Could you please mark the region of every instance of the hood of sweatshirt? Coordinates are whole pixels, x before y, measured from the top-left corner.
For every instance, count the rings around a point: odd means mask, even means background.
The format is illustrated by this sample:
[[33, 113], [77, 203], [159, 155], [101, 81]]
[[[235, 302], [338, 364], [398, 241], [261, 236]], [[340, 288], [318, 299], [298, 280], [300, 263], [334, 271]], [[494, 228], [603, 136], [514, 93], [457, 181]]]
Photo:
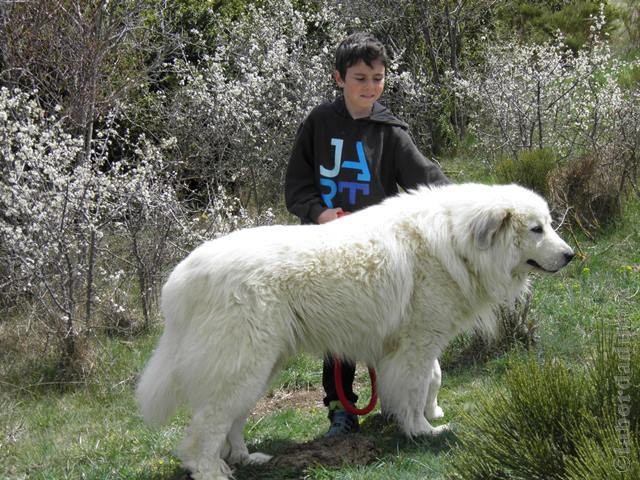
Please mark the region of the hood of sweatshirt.
[[[390, 110], [378, 102], [375, 102], [370, 116], [357, 119], [357, 121], [364, 121], [401, 127], [406, 130], [408, 129], [408, 124], [399, 119], [392, 114]], [[348, 110], [343, 96], [339, 96], [334, 101], [332, 105], [338, 114], [347, 118], [352, 118]]]

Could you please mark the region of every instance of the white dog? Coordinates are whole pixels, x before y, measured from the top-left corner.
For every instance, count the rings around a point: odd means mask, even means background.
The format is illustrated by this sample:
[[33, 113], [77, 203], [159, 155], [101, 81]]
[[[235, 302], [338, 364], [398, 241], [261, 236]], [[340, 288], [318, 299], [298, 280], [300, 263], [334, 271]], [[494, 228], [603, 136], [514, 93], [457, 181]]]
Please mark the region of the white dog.
[[521, 187], [466, 184], [419, 190], [393, 197], [377, 205], [324, 225], [271, 226], [238, 231], [200, 246], [174, 269], [162, 291], [162, 308], [166, 321], [165, 330], [137, 388], [137, 397], [145, 420], [158, 423], [167, 419], [181, 403], [193, 410], [193, 419], [178, 453], [185, 466], [192, 471], [194, 479], [222, 480], [230, 474], [229, 464], [267, 461], [270, 457], [259, 453], [249, 454], [242, 433], [247, 416], [286, 360], [301, 349], [321, 356], [329, 351], [347, 360], [363, 362], [377, 368], [379, 397], [386, 413], [391, 414], [407, 436], [439, 434], [447, 426], [433, 427], [426, 419], [443, 415], [436, 401], [441, 378], [437, 358], [450, 339], [462, 331], [476, 326], [479, 318], [490, 329], [494, 306], [513, 302], [525, 287], [530, 271], [556, 272], [573, 258], [573, 251], [554, 231], [546, 202], [541, 197]]

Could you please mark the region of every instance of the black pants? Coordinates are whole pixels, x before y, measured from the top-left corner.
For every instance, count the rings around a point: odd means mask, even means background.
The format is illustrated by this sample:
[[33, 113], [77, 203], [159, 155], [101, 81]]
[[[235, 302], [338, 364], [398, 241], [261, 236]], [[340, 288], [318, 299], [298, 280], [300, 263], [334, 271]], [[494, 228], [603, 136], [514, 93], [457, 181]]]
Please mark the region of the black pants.
[[[333, 356], [327, 355], [324, 360], [322, 380], [326, 396], [324, 398], [324, 402], [325, 406], [329, 406], [330, 402], [338, 400], [335, 384], [334, 367]], [[353, 391], [353, 384], [356, 368], [354, 364], [341, 361], [342, 383], [343, 389], [346, 397], [351, 403], [356, 404], [358, 397]]]

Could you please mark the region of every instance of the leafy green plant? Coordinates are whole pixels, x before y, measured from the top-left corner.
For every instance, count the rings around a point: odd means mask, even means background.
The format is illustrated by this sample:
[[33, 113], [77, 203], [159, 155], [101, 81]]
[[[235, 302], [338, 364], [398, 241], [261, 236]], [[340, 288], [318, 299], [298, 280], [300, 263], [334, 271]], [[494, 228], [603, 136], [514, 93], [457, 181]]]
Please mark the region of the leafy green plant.
[[[640, 465], [637, 455], [620, 453], [625, 447], [632, 453], [637, 446], [639, 430], [640, 366], [640, 340], [606, 333], [601, 330], [598, 345], [588, 367], [572, 367], [554, 358], [540, 362], [534, 356], [513, 366], [504, 379], [505, 389], [484, 398], [475, 412], [466, 414], [462, 423], [467, 426], [460, 436], [461, 443], [453, 464], [456, 479], [546, 479], [587, 478], [581, 475], [585, 472], [609, 472], [604, 477], [591, 474], [588, 478], [636, 478], [625, 476], [615, 476], [637, 471]], [[628, 343], [628, 358], [619, 355], [622, 342]], [[624, 385], [620, 384], [621, 370], [629, 370]], [[620, 436], [620, 425], [624, 425], [628, 440]], [[626, 470], [622, 473], [615, 462], [622, 462]], [[619, 394], [621, 388], [625, 397]]]
[[499, 161], [495, 167], [497, 180], [501, 183], [516, 183], [531, 189], [546, 197], [549, 195], [549, 183], [548, 181], [552, 171], [557, 167], [558, 161], [558, 155], [554, 150], [547, 148], [542, 149], [524, 150], [519, 152], [515, 158], [511, 157], [506, 157]]
[[[534, 1], [510, 0], [501, 2], [496, 5], [496, 23], [498, 32], [509, 37], [514, 35], [532, 42], [541, 43], [550, 38], [559, 30], [566, 36], [568, 45], [575, 51], [584, 45], [589, 36], [590, 19], [599, 13], [599, 2], [591, 0], [576, 0], [569, 2], [550, 0]], [[612, 5], [605, 5], [606, 17], [615, 19], [619, 14]], [[608, 26], [608, 31], [612, 30], [613, 26]]]

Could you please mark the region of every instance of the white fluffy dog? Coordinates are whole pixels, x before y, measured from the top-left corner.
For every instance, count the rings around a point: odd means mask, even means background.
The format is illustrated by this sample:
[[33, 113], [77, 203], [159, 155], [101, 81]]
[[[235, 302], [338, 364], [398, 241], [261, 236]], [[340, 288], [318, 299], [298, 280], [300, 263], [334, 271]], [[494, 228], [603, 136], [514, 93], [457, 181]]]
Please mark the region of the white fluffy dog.
[[137, 387], [137, 397], [145, 420], [157, 423], [166, 420], [181, 403], [190, 406], [194, 416], [178, 454], [195, 479], [219, 480], [229, 478], [229, 464], [267, 461], [270, 457], [259, 453], [249, 454], [244, 441], [243, 429], [247, 416], [286, 360], [301, 349], [321, 356], [330, 351], [344, 359], [366, 363], [377, 368], [379, 397], [386, 413], [391, 414], [407, 436], [439, 434], [447, 426], [433, 427], [427, 419], [443, 415], [436, 401], [441, 378], [437, 358], [452, 337], [482, 320], [484, 328], [491, 328], [493, 307], [514, 301], [525, 287], [530, 271], [556, 272], [573, 258], [573, 251], [553, 230], [547, 205], [541, 197], [522, 187], [467, 184], [430, 189], [424, 188], [388, 199], [382, 203], [324, 225], [269, 226], [238, 231], [200, 246], [174, 269], [162, 291], [162, 308], [166, 321], [164, 333]]

